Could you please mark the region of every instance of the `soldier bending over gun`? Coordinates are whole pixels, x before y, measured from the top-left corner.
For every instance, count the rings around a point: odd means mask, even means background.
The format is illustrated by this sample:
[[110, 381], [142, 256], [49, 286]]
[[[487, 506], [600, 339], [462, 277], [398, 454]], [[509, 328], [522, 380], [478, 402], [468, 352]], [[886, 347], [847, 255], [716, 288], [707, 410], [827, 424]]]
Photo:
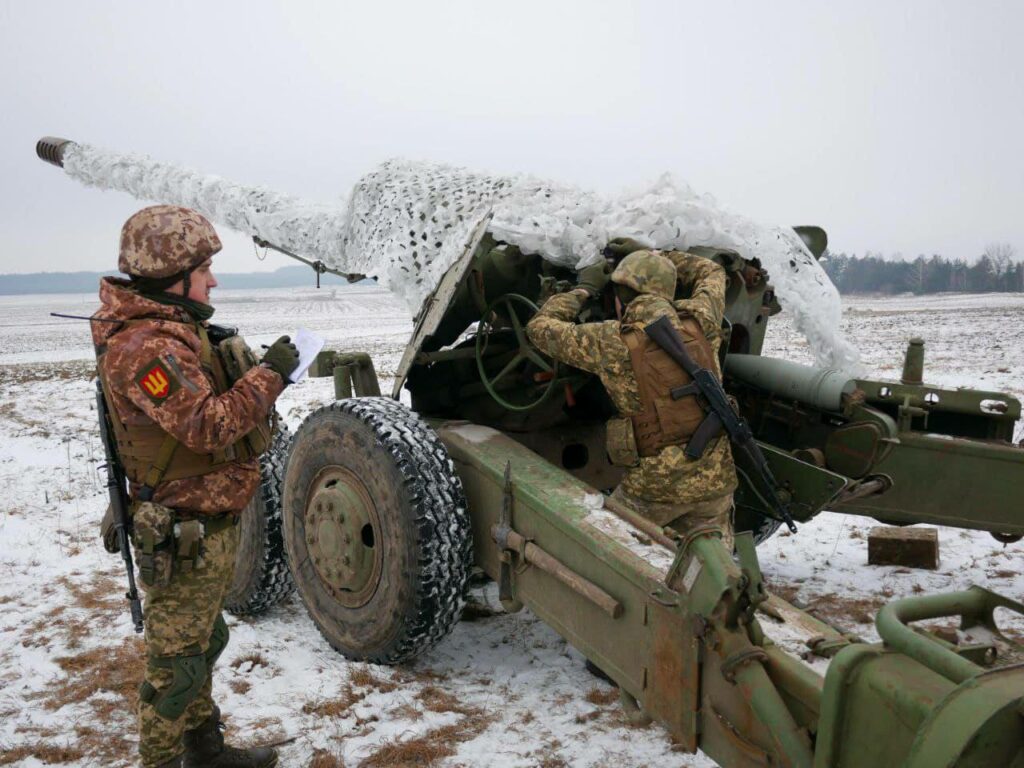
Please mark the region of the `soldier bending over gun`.
[[[614, 252], [628, 254], [610, 275], [620, 320], [579, 324], [574, 322], [588, 298], [601, 294], [609, 279], [607, 261], [582, 269], [576, 289], [551, 297], [527, 324], [527, 335], [540, 350], [561, 362], [598, 375], [619, 414], [607, 423], [609, 458], [627, 470], [613, 497], [660, 526], [670, 526], [684, 535], [697, 527], [716, 526], [721, 530], [724, 544], [731, 552], [733, 497], [737, 482], [728, 436], [718, 430], [708, 440], [697, 431], [707, 417], [695, 394], [678, 397], [678, 390], [693, 383], [687, 373], [643, 330], [661, 317], [668, 317], [694, 362], [721, 377], [717, 353], [725, 304], [726, 274], [722, 267], [707, 259], [679, 251], [653, 251], [630, 239], [615, 239], [608, 247]], [[675, 300], [677, 281], [689, 290], [690, 298]]]

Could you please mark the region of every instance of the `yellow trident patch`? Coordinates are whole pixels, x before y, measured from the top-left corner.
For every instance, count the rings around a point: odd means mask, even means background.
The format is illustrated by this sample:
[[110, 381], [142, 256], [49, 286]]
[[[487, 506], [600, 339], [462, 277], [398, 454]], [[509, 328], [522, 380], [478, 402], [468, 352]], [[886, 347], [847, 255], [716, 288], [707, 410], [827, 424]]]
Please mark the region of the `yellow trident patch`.
[[134, 380], [151, 401], [158, 404], [164, 402], [181, 385], [159, 358], [155, 358], [144, 366]]

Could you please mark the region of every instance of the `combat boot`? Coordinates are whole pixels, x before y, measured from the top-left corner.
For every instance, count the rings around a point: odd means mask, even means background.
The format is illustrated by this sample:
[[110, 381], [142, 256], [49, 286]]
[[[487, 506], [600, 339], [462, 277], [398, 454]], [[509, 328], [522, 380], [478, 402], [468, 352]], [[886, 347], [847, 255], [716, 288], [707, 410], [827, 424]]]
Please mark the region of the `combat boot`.
[[241, 749], [226, 745], [221, 731], [223, 724], [219, 722], [220, 709], [214, 706], [214, 711], [208, 719], [194, 730], [186, 731], [183, 736], [185, 750], [183, 768], [271, 768], [277, 764], [278, 758], [276, 750], [268, 747], [256, 747]]

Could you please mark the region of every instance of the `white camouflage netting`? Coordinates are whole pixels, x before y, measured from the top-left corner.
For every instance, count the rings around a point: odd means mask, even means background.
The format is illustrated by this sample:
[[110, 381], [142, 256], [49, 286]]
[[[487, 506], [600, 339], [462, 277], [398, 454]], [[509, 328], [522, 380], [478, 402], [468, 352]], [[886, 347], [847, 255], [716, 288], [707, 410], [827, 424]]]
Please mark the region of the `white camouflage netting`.
[[746, 258], [758, 257], [769, 272], [781, 303], [791, 314], [820, 364], [856, 372], [860, 355], [840, 331], [841, 306], [838, 292], [792, 228], [766, 226], [720, 208], [710, 196], [698, 195], [667, 173], [646, 188], [612, 197], [527, 176], [494, 176], [443, 165], [401, 160], [388, 161], [357, 183], [348, 202], [314, 203], [265, 188], [246, 186], [139, 155], [116, 153], [81, 144], [67, 146], [64, 157], [66, 173], [87, 185], [124, 191], [138, 198], [196, 208], [213, 221], [247, 234], [254, 234], [289, 251], [321, 261], [339, 272], [370, 275], [405, 300], [414, 314], [463, 251], [472, 229], [489, 211], [494, 214], [489, 230], [494, 236], [559, 265], [578, 268], [595, 262], [609, 238], [633, 237], [653, 246], [683, 249], [697, 245], [733, 248]]

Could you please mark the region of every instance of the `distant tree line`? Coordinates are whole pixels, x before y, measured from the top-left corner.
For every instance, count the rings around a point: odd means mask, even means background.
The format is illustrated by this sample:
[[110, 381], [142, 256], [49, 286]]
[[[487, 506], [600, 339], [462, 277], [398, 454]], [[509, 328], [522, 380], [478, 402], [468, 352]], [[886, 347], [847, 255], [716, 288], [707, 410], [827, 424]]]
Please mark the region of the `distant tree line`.
[[820, 260], [823, 268], [841, 293], [880, 293], [889, 294], [904, 293], [925, 294], [943, 292], [1024, 292], [1024, 261], [1016, 261], [1014, 247], [1005, 243], [987, 245], [984, 253], [972, 264], [961, 258], [950, 260], [937, 254], [927, 257], [921, 255], [912, 261], [888, 258], [869, 253], [862, 257], [840, 253], [828, 253]]
[[[23, 294], [76, 293], [97, 293], [100, 278], [104, 276], [124, 276], [114, 272], [84, 272], [55, 272], [12, 274], [0, 274], [0, 295]], [[295, 265], [281, 267], [272, 272], [234, 273], [215, 272], [220, 288], [229, 289], [311, 287], [317, 283], [314, 271], [307, 266]], [[328, 273], [322, 275], [320, 281], [321, 285], [347, 286], [348, 282], [343, 278]]]

